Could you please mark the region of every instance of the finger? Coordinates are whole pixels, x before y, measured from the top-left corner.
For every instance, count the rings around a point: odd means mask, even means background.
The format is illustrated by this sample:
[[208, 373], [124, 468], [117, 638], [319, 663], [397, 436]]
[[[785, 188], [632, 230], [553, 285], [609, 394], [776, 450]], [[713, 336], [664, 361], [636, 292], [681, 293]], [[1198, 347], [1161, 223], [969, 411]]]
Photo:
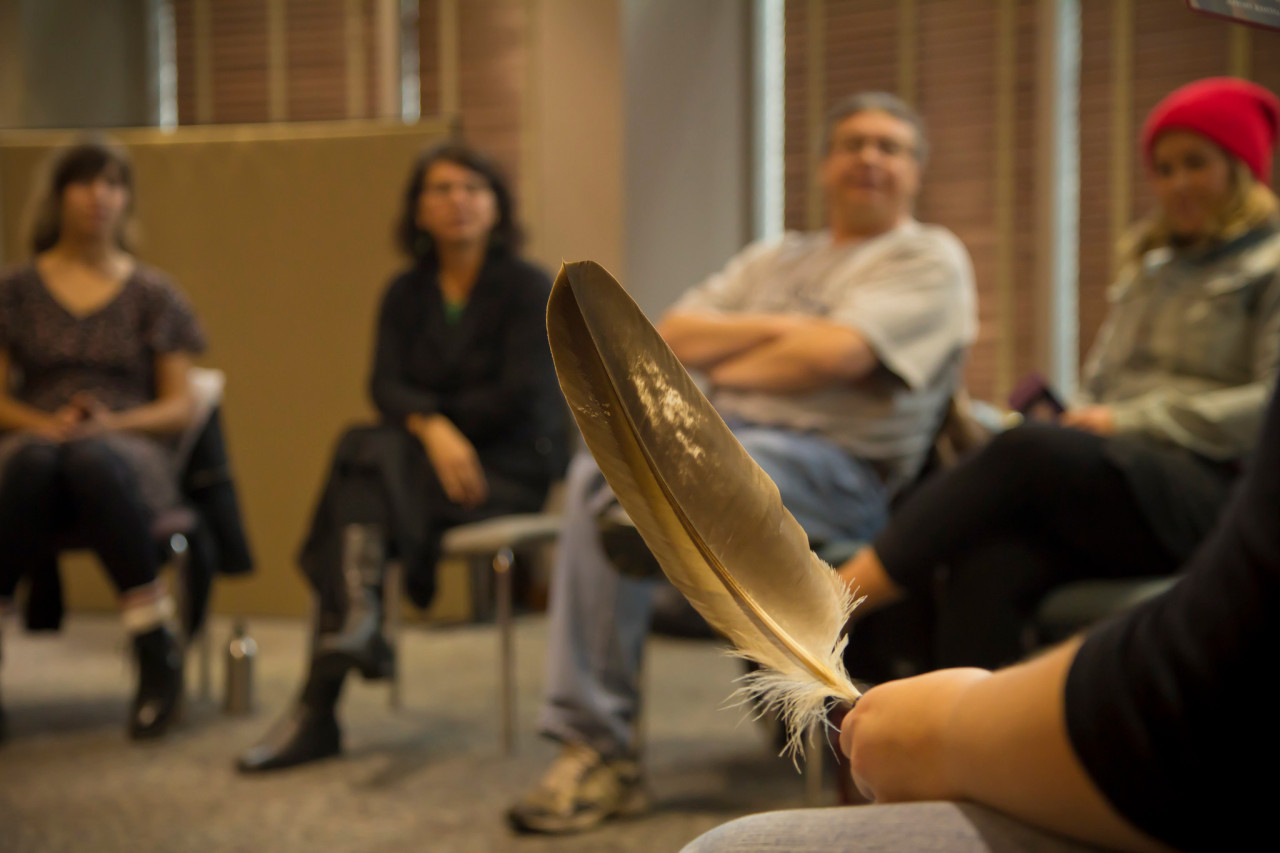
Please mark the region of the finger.
[[487, 498], [487, 487], [482, 479], [469, 481], [469, 497], [471, 509], [477, 507], [484, 503]]
[[851, 755], [855, 724], [854, 713], [854, 709], [851, 709], [844, 717], [842, 721], [840, 735], [840, 747], [843, 754], [847, 757]]
[[861, 795], [869, 802], [875, 802], [876, 797], [869, 783], [856, 774], [851, 771], [850, 775], [855, 786]]
[[462, 495], [462, 504], [470, 509], [476, 506], [479, 500], [480, 490], [479, 484], [476, 479], [474, 471], [470, 465], [465, 462], [460, 462], [455, 469], [455, 473]]
[[487, 500], [489, 493], [487, 482], [483, 469], [477, 462], [472, 471], [473, 476], [474, 496], [477, 504], [481, 504]]
[[454, 473], [446, 466], [441, 466], [439, 473], [439, 480], [447, 498], [454, 503], [463, 503], [464, 497], [464, 491], [458, 482]]

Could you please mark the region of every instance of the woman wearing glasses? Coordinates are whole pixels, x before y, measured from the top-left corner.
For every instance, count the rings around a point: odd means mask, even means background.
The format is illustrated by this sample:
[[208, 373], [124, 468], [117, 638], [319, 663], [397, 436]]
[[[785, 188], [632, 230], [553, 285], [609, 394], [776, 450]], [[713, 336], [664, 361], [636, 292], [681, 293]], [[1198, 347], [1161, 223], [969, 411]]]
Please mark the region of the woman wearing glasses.
[[432, 601], [441, 536], [451, 526], [501, 514], [538, 510], [564, 465], [565, 415], [546, 340], [545, 313], [550, 284], [544, 273], [521, 258], [511, 195], [495, 166], [482, 154], [460, 143], [447, 143], [423, 153], [410, 173], [397, 232], [397, 242], [413, 263], [387, 287], [379, 317], [370, 391], [383, 423], [350, 429], [341, 439], [298, 561], [317, 595], [319, 621], [305, 685], [295, 706], [261, 741], [240, 756], [237, 767], [245, 773], [287, 767], [339, 753], [342, 739], [334, 711], [347, 672], [354, 667], [367, 679], [391, 674], [391, 650], [382, 634], [381, 593], [384, 563], [392, 556], [404, 564], [409, 598], [421, 608]]

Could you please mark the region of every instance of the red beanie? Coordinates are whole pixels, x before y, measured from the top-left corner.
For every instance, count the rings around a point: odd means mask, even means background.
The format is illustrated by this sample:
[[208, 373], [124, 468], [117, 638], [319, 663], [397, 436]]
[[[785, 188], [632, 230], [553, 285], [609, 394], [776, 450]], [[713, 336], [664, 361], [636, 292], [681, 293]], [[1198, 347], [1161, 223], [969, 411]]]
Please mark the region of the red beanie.
[[1280, 100], [1268, 90], [1256, 84], [1236, 78], [1218, 77], [1197, 81], [1179, 88], [1165, 98], [1152, 110], [1145, 123], [1142, 135], [1142, 149], [1149, 168], [1154, 144], [1159, 134], [1172, 129], [1189, 130], [1208, 138], [1242, 161], [1261, 183], [1270, 184], [1273, 154], [1280, 126]]

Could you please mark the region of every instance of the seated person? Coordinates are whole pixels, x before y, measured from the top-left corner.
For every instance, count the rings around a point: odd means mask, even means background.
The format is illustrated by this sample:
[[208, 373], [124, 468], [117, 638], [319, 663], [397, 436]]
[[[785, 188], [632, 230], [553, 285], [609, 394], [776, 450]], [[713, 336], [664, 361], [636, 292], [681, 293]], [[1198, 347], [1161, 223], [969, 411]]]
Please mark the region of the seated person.
[[370, 393], [384, 421], [378, 426], [355, 426], [342, 436], [298, 561], [319, 601], [317, 636], [301, 696], [286, 716], [237, 761], [243, 773], [282, 768], [337, 754], [342, 747], [335, 709], [347, 672], [354, 666], [368, 679], [390, 674], [391, 650], [382, 634], [381, 594], [385, 557], [392, 554], [403, 562], [409, 596], [418, 607], [426, 607], [433, 598], [441, 538], [449, 527], [498, 515], [539, 510], [564, 468], [567, 412], [554, 375], [544, 323], [550, 283], [545, 274], [518, 256], [518, 230], [508, 186], [488, 158], [463, 144], [450, 142], [428, 150], [414, 163], [405, 192], [398, 242], [413, 264], [392, 280], [381, 303]]
[[[920, 224], [910, 216], [926, 152], [922, 123], [913, 110], [892, 95], [872, 93], [853, 96], [835, 107], [828, 119], [821, 179], [827, 202], [828, 229], [751, 247], [676, 304], [658, 326], [674, 353], [691, 369], [704, 371], [712, 384], [711, 399], [749, 453], [778, 486], [783, 502], [813, 541], [867, 540], [884, 524], [890, 494], [918, 471], [957, 382], [964, 354], [976, 332], [972, 269], [965, 248], [945, 229]], [[644, 807], [633, 727], [640, 703], [640, 666], [654, 583], [622, 576], [609, 561], [598, 536], [597, 515], [614, 501], [593, 459], [583, 453], [570, 465], [566, 519], [551, 588], [547, 689], [539, 728], [564, 748], [541, 782], [508, 810], [509, 821], [520, 831], [571, 832]]]
[[842, 723], [841, 749], [850, 759], [854, 781], [877, 805], [776, 813], [743, 818], [712, 831], [685, 848], [686, 853], [730, 853], [734, 851], [941, 850], [974, 853], [1016, 849], [1061, 853], [1102, 848], [1121, 851], [1248, 849], [1269, 835], [1274, 785], [1250, 779], [1251, 769], [1270, 769], [1280, 757], [1280, 741], [1270, 705], [1263, 698], [1280, 636], [1280, 395], [1273, 393], [1257, 451], [1215, 528], [1183, 567], [1183, 578], [1171, 590], [1027, 663], [993, 673], [979, 669], [948, 669], [881, 685], [866, 692]]
[[1182, 564], [1212, 528], [1245, 459], [1253, 451], [1265, 403], [1280, 361], [1280, 230], [1276, 196], [1268, 189], [1280, 102], [1263, 88], [1237, 79], [1210, 79], [1188, 85], [1167, 97], [1148, 117], [1142, 141], [1159, 209], [1140, 226], [1112, 293], [1113, 304], [1087, 364], [1080, 397], [1058, 425], [1028, 424], [1002, 434], [976, 455], [912, 493], [876, 541], [839, 569], [868, 598], [858, 610], [848, 652], [852, 675], [875, 682], [891, 676], [861, 650], [876, 633], [874, 608], [906, 596], [904, 604], [937, 595], [931, 642], [898, 638], [933, 650], [926, 667], [1004, 665], [1022, 656], [1024, 629], [1047, 590], [1078, 579], [1169, 575]]
[[122, 614], [140, 670], [127, 728], [132, 738], [160, 736], [171, 723], [182, 686], [180, 649], [166, 622], [174, 607], [157, 576], [160, 557], [150, 529], [158, 513], [180, 506], [174, 444], [194, 413], [187, 377], [192, 355], [205, 349], [203, 334], [186, 300], [161, 271], [143, 265], [131, 254], [128, 237], [134, 194], [131, 163], [125, 151], [112, 144], [93, 140], [56, 153], [48, 187], [39, 205], [32, 236], [33, 261], [0, 275], [0, 613], [9, 608], [19, 580], [56, 573], [59, 537], [74, 533], [75, 542], [95, 550], [118, 592]]

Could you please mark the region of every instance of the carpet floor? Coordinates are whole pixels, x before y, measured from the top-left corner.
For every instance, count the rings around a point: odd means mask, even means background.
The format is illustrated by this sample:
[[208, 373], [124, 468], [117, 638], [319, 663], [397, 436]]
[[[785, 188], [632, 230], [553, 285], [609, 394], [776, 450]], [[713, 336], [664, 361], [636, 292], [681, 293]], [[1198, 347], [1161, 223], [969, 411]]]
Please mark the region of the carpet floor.
[[[11, 736], [0, 748], [0, 852], [57, 853], [64, 851], [308, 851], [673, 851], [706, 830], [741, 814], [803, 805], [803, 781], [789, 763], [776, 757], [761, 728], [724, 704], [740, 666], [712, 643], [654, 638], [647, 660], [646, 772], [656, 805], [652, 813], [569, 837], [523, 837], [512, 834], [501, 817], [506, 806], [538, 779], [557, 749], [535, 735], [546, 625], [540, 616], [521, 617], [517, 627], [518, 742], [515, 756], [504, 758], [499, 735], [497, 636], [493, 626], [407, 627], [402, 650], [403, 709], [390, 711], [386, 686], [352, 681], [340, 707], [347, 753], [339, 759], [258, 777], [241, 777], [232, 770], [233, 756], [263, 733], [298, 689], [307, 636], [302, 622], [259, 619], [248, 626], [260, 649], [254, 670], [255, 710], [247, 716], [225, 716], [216, 700], [222, 693], [222, 658], [215, 654], [213, 700], [194, 699], [195, 657], [188, 665], [189, 698], [182, 724], [160, 743], [134, 744], [124, 737], [124, 720], [133, 680], [118, 619], [76, 613], [58, 635], [29, 635], [9, 626], [0, 676]], [[211, 635], [225, 643], [230, 626], [219, 618]]]

